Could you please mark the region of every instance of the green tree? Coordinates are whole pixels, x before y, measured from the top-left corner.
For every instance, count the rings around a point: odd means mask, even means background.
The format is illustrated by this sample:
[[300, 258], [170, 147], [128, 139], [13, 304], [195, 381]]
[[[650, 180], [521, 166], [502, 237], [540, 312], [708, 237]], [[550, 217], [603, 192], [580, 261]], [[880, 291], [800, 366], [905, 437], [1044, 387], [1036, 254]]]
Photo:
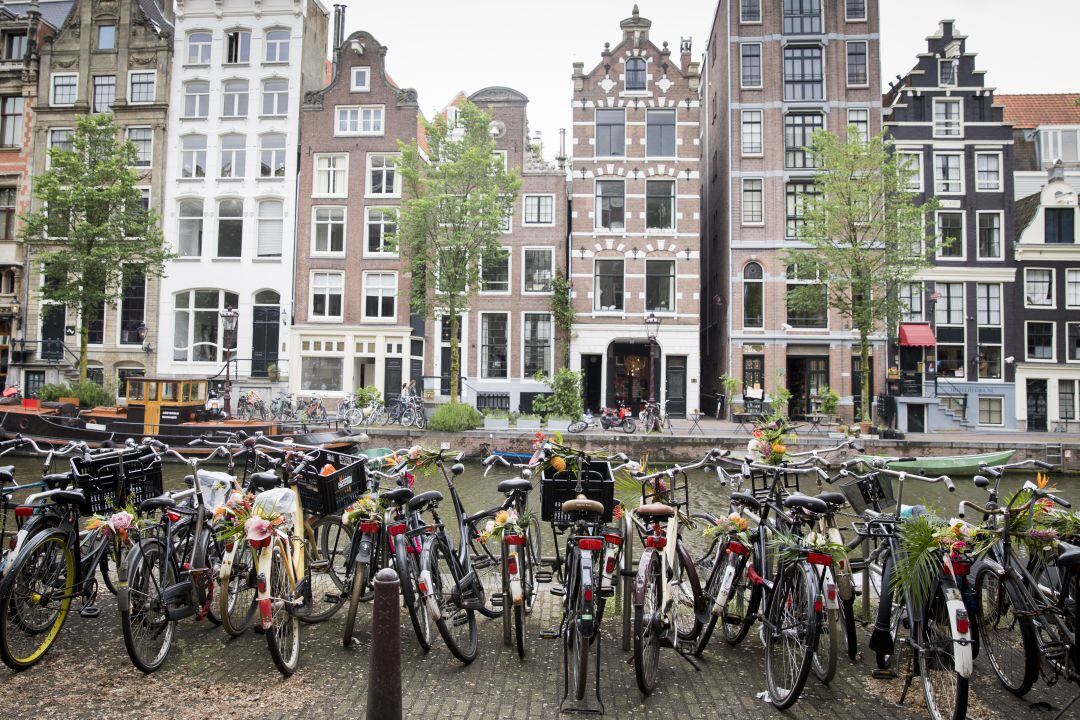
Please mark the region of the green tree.
[[[789, 286], [788, 308], [821, 314], [830, 306], [850, 321], [857, 332], [862, 369], [869, 369], [872, 333], [883, 329], [890, 335], [903, 308], [899, 287], [914, 280], [918, 272], [928, 264], [928, 256], [935, 251], [936, 240], [928, 234], [926, 220], [936, 208], [936, 201], [918, 205], [909, 187], [914, 171], [901, 154], [894, 153], [882, 135], [862, 141], [856, 128], [848, 128], [847, 141], [825, 131], [816, 132], [808, 151], [818, 172], [814, 177], [814, 192], [802, 197], [802, 223], [797, 237], [802, 247], [787, 251], [788, 276], [811, 282]], [[862, 419], [870, 420], [870, 382], [861, 382]]]
[[171, 254], [164, 245], [155, 212], [142, 208], [142, 192], [137, 186], [138, 176], [134, 168], [138, 151], [133, 143], [119, 140], [119, 131], [108, 114], [78, 116], [70, 150], [57, 147], [49, 149], [49, 168], [34, 179], [34, 193], [41, 208], [23, 217], [23, 241], [46, 277], [39, 294], [43, 300], [58, 303], [76, 312], [80, 320], [79, 379], [87, 380], [87, 349], [90, 321], [105, 306], [120, 299], [126, 274], [136, 270], [148, 276], [160, 276]]
[[467, 101], [459, 105], [455, 124], [449, 122], [444, 114], [425, 124], [426, 150], [416, 143], [399, 143], [401, 154], [398, 163], [405, 190], [397, 238], [400, 252], [411, 274], [411, 304], [413, 311], [427, 318], [440, 314], [450, 323], [450, 400], [455, 404], [459, 397], [460, 352], [458, 335], [460, 314], [468, 309], [473, 294], [482, 286], [482, 263], [506, 257], [500, 242], [504, 220], [511, 214], [521, 185], [516, 173], [508, 170], [498, 154], [489, 129], [490, 117]]
[[553, 276], [551, 284], [552, 295], [551, 300], [551, 308], [554, 320], [554, 324], [563, 345], [563, 363], [565, 367], [569, 365], [571, 331], [576, 318], [576, 313], [573, 307], [571, 298], [572, 286], [566, 275], [560, 272]]

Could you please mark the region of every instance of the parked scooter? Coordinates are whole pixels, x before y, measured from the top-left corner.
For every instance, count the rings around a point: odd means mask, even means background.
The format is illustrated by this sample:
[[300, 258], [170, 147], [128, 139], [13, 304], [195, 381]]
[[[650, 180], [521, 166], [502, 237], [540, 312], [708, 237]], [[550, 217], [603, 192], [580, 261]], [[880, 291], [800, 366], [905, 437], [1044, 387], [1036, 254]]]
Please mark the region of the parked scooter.
[[599, 426], [603, 430], [619, 429], [628, 434], [635, 433], [637, 424], [632, 415], [632, 411], [619, 400], [617, 408], [604, 408], [599, 416], [595, 416], [587, 410], [582, 420], [570, 425], [568, 431], [572, 433], [584, 432], [587, 428]]

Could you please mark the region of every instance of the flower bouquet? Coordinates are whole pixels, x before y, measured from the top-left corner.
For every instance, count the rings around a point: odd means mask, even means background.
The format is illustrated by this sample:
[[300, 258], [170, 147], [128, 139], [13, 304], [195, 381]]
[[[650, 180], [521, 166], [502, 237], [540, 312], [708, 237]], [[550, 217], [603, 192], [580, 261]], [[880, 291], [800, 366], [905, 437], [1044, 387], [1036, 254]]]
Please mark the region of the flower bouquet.
[[984, 555], [998, 540], [998, 534], [962, 521], [947, 523], [929, 514], [914, 515], [899, 526], [899, 533], [902, 552], [897, 562], [893, 585], [894, 597], [901, 598], [904, 591], [909, 590], [917, 605], [922, 605], [928, 597], [935, 579], [944, 566], [970, 565], [972, 561]]
[[787, 452], [787, 448], [783, 441], [784, 436], [793, 430], [787, 419], [781, 415], [775, 414], [757, 421], [747, 448], [750, 457], [756, 462], [778, 465], [784, 461]]
[[704, 528], [703, 533], [705, 537], [726, 536], [739, 542], [746, 546], [750, 545], [749, 532], [749, 525], [745, 518], [737, 513], [732, 514], [718, 518], [713, 525]]
[[84, 526], [87, 531], [100, 531], [105, 537], [113, 538], [123, 546], [130, 546], [133, 542], [130, 536], [150, 524], [149, 519], [138, 516], [137, 510], [130, 501], [123, 508], [115, 509], [111, 514], [96, 514], [90, 517]]
[[267, 510], [262, 506], [256, 506], [256, 495], [234, 491], [224, 505], [219, 507], [214, 517], [219, 540], [228, 544], [245, 537], [249, 540], [261, 541], [269, 538], [274, 530], [285, 522], [285, 516], [277, 512]]
[[347, 526], [354, 526], [363, 521], [381, 521], [384, 509], [383, 505], [375, 495], [369, 493], [360, 497], [347, 507], [342, 514], [342, 523]]
[[501, 538], [506, 535], [523, 535], [532, 522], [532, 514], [527, 512], [519, 515], [515, 509], [499, 510], [493, 519], [488, 520], [482, 532], [478, 535], [477, 540], [484, 545], [490, 540]]

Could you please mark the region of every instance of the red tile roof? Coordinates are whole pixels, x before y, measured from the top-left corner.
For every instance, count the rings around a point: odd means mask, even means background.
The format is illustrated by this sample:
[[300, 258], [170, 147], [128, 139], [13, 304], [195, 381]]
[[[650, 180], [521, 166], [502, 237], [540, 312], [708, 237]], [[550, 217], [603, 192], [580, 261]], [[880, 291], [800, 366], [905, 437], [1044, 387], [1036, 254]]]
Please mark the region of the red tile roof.
[[1018, 128], [1033, 128], [1043, 125], [1080, 125], [1080, 93], [1058, 93], [1054, 94], [995, 94], [995, 105], [1004, 106], [1004, 121]]

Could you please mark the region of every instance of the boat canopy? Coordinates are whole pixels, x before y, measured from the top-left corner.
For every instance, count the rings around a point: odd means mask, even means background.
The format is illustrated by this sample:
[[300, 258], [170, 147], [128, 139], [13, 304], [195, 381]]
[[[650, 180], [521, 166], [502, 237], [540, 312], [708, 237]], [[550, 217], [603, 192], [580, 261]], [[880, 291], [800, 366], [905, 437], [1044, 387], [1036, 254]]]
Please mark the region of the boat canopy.
[[143, 405], [147, 402], [174, 405], [202, 405], [206, 402], [208, 380], [170, 377], [131, 377], [126, 380], [128, 405]]

